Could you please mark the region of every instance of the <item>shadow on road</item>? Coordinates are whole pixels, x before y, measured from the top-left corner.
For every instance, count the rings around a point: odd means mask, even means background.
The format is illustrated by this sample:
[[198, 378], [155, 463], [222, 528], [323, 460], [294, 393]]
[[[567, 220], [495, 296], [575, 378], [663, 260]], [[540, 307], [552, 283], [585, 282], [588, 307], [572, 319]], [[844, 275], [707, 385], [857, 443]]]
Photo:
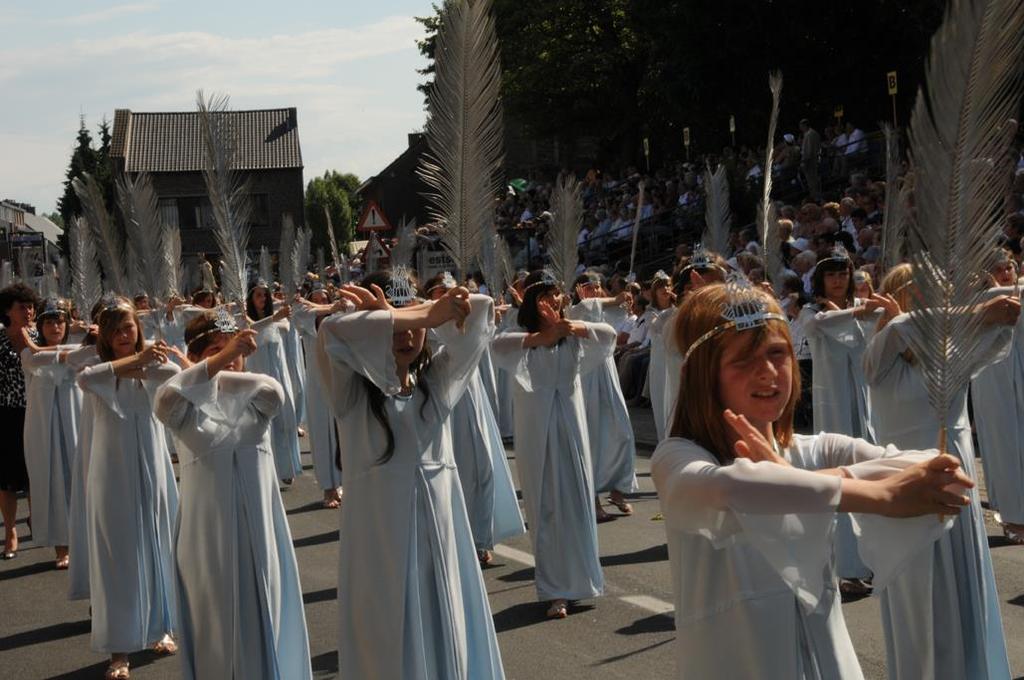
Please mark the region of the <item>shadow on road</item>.
[[667, 614], [657, 614], [636, 620], [628, 626], [615, 630], [616, 633], [622, 635], [632, 635], [656, 633], [671, 632], [675, 630], [673, 615]]
[[307, 547], [312, 546], [335, 542], [339, 539], [339, 531], [335, 530], [292, 540], [295, 548]]
[[0, 652], [35, 644], [45, 643], [86, 634], [91, 630], [90, 620], [86, 619], [79, 621], [62, 623], [17, 633], [0, 639]]
[[653, 546], [634, 552], [615, 555], [607, 555], [600, 558], [601, 566], [606, 567], [633, 564], [638, 564], [668, 560], [667, 545], [662, 543], [661, 545]]
[[303, 594], [303, 603], [307, 606], [314, 603], [329, 601], [337, 599], [337, 588], [329, 588], [320, 590], [307, 592]]

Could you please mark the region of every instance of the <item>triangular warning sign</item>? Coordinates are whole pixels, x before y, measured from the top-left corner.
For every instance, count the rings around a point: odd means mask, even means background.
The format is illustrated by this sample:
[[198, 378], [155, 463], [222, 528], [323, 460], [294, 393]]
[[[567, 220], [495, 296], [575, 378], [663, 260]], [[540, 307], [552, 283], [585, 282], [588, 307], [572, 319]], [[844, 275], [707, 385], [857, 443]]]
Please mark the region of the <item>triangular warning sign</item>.
[[380, 231], [392, 230], [392, 226], [389, 222], [377, 203], [375, 201], [369, 200], [355, 228], [359, 231]]

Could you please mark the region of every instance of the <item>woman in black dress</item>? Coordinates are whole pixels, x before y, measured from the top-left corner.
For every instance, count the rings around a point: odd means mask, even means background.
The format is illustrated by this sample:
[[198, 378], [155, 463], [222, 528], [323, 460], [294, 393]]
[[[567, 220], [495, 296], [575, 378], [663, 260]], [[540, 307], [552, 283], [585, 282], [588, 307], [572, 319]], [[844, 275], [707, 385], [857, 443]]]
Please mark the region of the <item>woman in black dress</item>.
[[5, 529], [5, 543], [2, 558], [8, 560], [16, 556], [18, 540], [15, 524], [17, 509], [17, 493], [29, 490], [27, 471], [24, 458], [23, 435], [26, 405], [25, 384], [20, 358], [21, 351], [26, 347], [25, 334], [35, 335], [33, 325], [38, 298], [33, 290], [24, 284], [17, 283], [0, 290], [0, 320], [3, 324], [3, 331], [0, 335], [0, 430], [4, 437], [4, 445], [0, 454], [0, 507]]

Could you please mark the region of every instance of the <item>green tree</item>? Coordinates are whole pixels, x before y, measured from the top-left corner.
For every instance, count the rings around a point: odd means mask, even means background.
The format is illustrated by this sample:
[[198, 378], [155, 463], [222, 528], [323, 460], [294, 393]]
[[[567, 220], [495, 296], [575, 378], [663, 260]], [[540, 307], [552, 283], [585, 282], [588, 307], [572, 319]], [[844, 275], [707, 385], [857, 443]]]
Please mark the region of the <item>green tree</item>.
[[[80, 127], [77, 133], [75, 146], [65, 176], [64, 191], [57, 203], [57, 210], [60, 221], [52, 220], [63, 227], [82, 214], [82, 206], [72, 186], [72, 181], [86, 173], [92, 174], [103, 188], [108, 210], [113, 210], [115, 201], [114, 172], [110, 157], [110, 145], [111, 137], [108, 120], [104, 119], [99, 126], [100, 149], [94, 148], [93, 138], [85, 123], [84, 115], [80, 121]], [[68, 254], [66, 234], [61, 234], [58, 245], [64, 254]]]
[[[427, 67], [416, 71], [421, 75], [432, 77], [435, 71], [434, 62], [434, 57], [436, 38], [440, 23], [440, 8], [436, 3], [432, 3], [433, 14], [425, 17], [414, 17], [414, 20], [423, 26], [425, 34], [423, 38], [416, 41], [419, 51], [428, 60]], [[425, 108], [432, 86], [432, 79], [418, 85], [417, 89], [424, 94], [424, 104]]]
[[329, 252], [329, 243], [325, 213], [325, 207], [330, 215], [339, 248], [351, 241], [353, 232], [353, 214], [349, 202], [348, 193], [345, 183], [341, 180], [344, 176], [334, 171], [328, 171], [321, 177], [316, 177], [308, 182], [305, 194], [305, 223], [313, 230], [313, 249], [324, 248], [325, 252]]

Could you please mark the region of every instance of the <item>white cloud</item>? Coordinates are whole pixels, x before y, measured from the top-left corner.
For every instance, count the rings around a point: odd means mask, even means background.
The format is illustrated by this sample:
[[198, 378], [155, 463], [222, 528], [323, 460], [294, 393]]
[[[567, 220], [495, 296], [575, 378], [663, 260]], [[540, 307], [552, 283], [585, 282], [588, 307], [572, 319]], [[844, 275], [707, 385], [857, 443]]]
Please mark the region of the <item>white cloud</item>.
[[231, 37], [209, 32], [140, 33], [116, 34], [20, 50], [0, 50], [0, 86], [19, 93], [22, 114], [0, 139], [0, 156], [25, 160], [16, 164], [0, 164], [0, 194], [35, 203], [42, 210], [49, 211], [59, 194], [79, 111], [84, 111], [92, 130], [104, 114], [109, 120], [117, 107], [142, 111], [187, 110], [194, 106], [195, 89], [231, 94], [233, 108], [298, 107], [299, 128], [307, 179], [331, 167], [367, 176], [379, 171], [406, 147], [406, 134], [423, 126], [422, 95], [414, 88], [421, 78], [415, 71], [423, 62], [414, 45], [423, 28], [410, 17], [389, 17], [364, 27], [331, 28], [262, 37]]
[[117, 5], [97, 11], [75, 15], [54, 20], [54, 23], [65, 25], [80, 26], [109, 21], [121, 16], [146, 13], [156, 11], [159, 7], [158, 3], [151, 2], [135, 3]]

